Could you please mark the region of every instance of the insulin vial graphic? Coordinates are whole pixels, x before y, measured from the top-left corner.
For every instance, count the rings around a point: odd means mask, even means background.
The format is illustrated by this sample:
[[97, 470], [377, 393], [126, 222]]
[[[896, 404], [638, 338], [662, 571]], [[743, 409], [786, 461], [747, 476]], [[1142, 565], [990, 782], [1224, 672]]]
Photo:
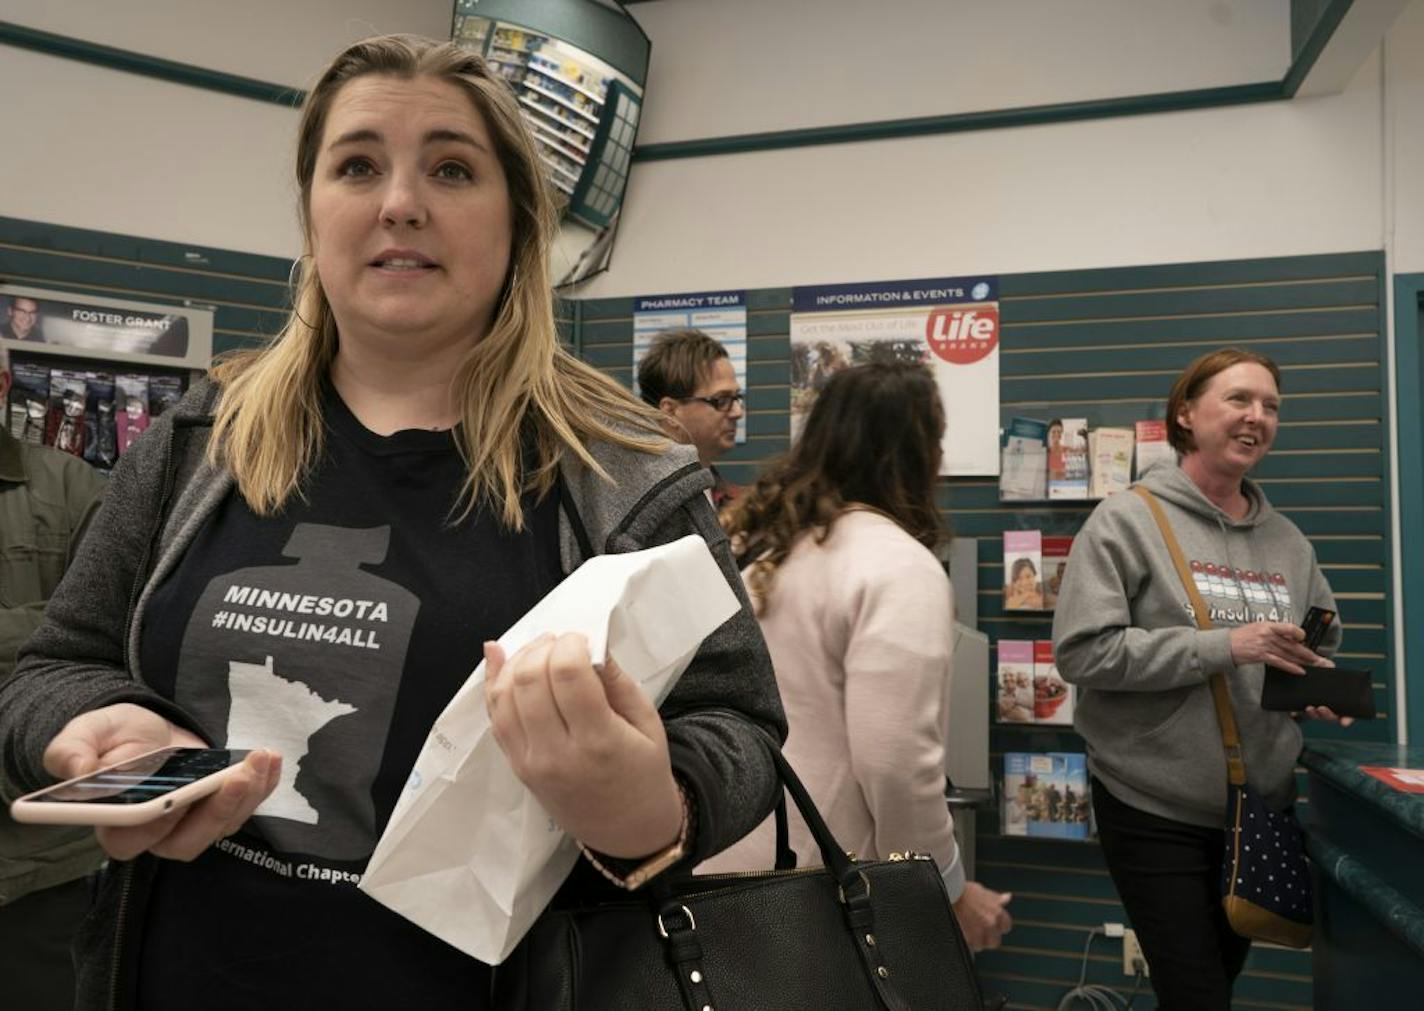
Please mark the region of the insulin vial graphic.
[[389, 548], [390, 527], [355, 529], [315, 524], [297, 524], [282, 553], [298, 563], [241, 569], [212, 579], [195, 608], [181, 645], [175, 698], [228, 748], [276, 748], [284, 757], [278, 789], [257, 809], [260, 830], [274, 847], [334, 860], [356, 860], [370, 855], [377, 837], [371, 787], [379, 769], [420, 601], [408, 589], [360, 568], [384, 562]]

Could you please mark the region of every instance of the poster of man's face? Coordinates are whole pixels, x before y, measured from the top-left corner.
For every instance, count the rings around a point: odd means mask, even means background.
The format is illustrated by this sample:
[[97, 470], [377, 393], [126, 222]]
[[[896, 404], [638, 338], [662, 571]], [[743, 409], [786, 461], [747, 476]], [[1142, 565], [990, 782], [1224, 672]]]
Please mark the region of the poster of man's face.
[[0, 336], [14, 340], [38, 342], [44, 340], [37, 325], [39, 320], [39, 306], [35, 299], [23, 296], [13, 296], [6, 299], [3, 321], [0, 321]]
[[0, 295], [0, 338], [119, 355], [149, 355], [181, 359], [188, 355], [190, 331], [187, 310], [159, 311], [45, 296], [41, 298], [19, 293]]

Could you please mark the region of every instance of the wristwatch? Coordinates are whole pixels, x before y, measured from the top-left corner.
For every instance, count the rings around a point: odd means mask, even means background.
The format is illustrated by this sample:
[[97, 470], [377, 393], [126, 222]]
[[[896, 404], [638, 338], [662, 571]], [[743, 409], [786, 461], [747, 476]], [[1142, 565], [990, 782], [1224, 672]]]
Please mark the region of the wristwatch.
[[676, 781], [682, 808], [682, 820], [677, 838], [665, 848], [645, 858], [626, 872], [620, 873], [621, 868], [615, 869], [609, 866], [629, 863], [597, 854], [580, 842], [580, 848], [584, 856], [601, 875], [618, 887], [628, 890], [636, 889], [685, 858], [691, 850], [691, 843], [695, 836], [695, 805], [690, 791], [679, 777]]

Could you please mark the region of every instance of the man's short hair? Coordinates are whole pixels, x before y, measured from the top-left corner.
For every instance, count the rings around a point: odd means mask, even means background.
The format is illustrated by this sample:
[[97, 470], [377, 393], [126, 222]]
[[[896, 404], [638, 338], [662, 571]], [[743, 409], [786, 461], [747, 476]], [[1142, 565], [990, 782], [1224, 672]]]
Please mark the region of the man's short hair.
[[702, 331], [695, 329], [663, 331], [655, 337], [652, 346], [639, 364], [637, 373], [640, 395], [645, 402], [656, 407], [664, 397], [679, 399], [691, 396], [717, 360], [730, 357], [727, 350], [717, 341]]

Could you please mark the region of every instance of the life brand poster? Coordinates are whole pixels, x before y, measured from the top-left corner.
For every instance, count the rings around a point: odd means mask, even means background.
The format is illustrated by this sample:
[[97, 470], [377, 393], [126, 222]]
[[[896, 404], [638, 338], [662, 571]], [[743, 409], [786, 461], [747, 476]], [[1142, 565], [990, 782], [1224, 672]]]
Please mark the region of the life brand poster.
[[947, 423], [940, 474], [948, 476], [999, 474], [999, 310], [997, 277], [975, 276], [793, 288], [793, 312], [790, 323], [791, 357], [791, 435], [796, 439], [817, 395], [836, 370], [873, 361], [917, 361], [928, 365], [934, 375], [946, 413]]

